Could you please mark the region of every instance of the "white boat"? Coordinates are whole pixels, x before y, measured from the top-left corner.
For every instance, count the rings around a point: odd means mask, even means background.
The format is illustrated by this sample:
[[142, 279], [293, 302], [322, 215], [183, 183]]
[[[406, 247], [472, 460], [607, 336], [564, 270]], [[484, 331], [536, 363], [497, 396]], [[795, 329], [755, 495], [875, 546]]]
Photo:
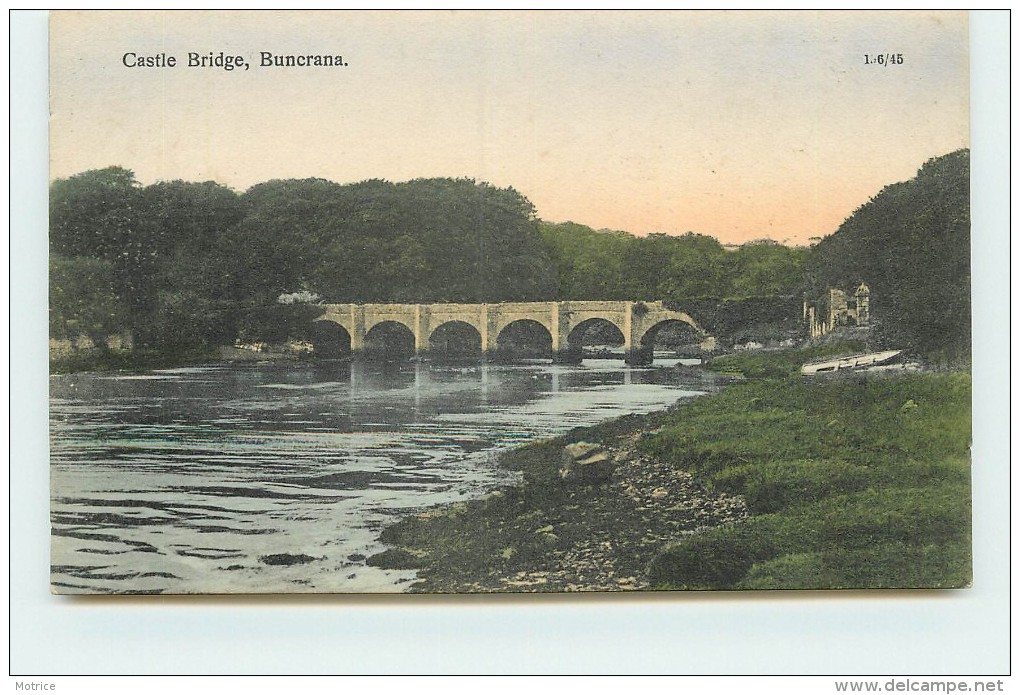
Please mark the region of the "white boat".
[[801, 368], [801, 374], [806, 375], [856, 369], [867, 368], [887, 363], [902, 353], [901, 349], [880, 352], [860, 354], [836, 358], [823, 361], [803, 364]]

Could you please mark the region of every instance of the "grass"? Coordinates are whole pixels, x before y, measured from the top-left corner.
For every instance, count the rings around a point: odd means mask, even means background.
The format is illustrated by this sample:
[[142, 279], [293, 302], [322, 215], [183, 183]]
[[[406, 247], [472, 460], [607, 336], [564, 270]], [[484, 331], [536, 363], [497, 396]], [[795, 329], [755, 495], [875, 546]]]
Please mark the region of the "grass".
[[[711, 530], [666, 546], [649, 565], [651, 580], [661, 588], [716, 589], [764, 588], [961, 587], [970, 584], [970, 472], [971, 394], [969, 374], [959, 372], [831, 379], [769, 378], [737, 385], [712, 398], [695, 401], [676, 412], [661, 432], [643, 442], [645, 450], [693, 474], [711, 488], [744, 496], [754, 517], [742, 524]], [[761, 362], [756, 361], [736, 362], [758, 372]], [[790, 363], [792, 355], [782, 358], [779, 369]]]
[[709, 366], [713, 371], [756, 379], [765, 378], [788, 378], [798, 373], [801, 366], [806, 362], [831, 357], [847, 355], [864, 351], [865, 347], [862, 343], [845, 341], [798, 350], [759, 352], [725, 355], [712, 359]]

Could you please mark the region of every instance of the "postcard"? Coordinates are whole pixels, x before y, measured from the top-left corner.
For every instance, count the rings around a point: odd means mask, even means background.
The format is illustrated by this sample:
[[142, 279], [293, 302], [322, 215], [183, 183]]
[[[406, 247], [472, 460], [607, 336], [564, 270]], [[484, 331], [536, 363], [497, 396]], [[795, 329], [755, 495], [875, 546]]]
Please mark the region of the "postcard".
[[59, 594], [122, 594], [611, 592], [962, 588], [972, 584], [970, 194], [968, 17], [965, 11], [804, 11], [58, 11], [50, 17], [49, 317], [51, 590]]

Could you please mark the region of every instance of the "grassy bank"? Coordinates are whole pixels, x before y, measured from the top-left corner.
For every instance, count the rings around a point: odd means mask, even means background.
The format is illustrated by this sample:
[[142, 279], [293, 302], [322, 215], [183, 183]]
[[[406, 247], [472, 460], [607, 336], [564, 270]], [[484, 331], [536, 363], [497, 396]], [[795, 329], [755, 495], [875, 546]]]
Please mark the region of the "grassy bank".
[[[793, 369], [818, 351], [726, 358], [715, 365], [724, 371], [761, 376], [659, 414], [625, 418], [515, 450], [504, 457], [502, 464], [523, 472], [521, 485], [483, 499], [436, 510], [403, 521], [386, 530], [382, 539], [395, 547], [371, 560], [376, 565], [419, 569], [418, 591], [515, 591], [644, 589], [773, 589], [881, 587], [959, 587], [970, 582], [970, 378], [966, 373], [912, 374], [806, 380]], [[610, 482], [595, 486], [564, 485], [557, 475], [563, 445], [571, 441], [602, 441], [624, 460]]]
[[970, 582], [970, 378], [963, 372], [823, 380], [779, 379], [750, 382], [691, 405], [643, 446], [649, 454], [689, 471], [709, 489], [742, 495], [753, 517], [738, 526], [716, 529], [665, 546], [649, 565], [649, 582], [665, 588], [753, 588], [758, 589], [884, 587], [960, 587]]

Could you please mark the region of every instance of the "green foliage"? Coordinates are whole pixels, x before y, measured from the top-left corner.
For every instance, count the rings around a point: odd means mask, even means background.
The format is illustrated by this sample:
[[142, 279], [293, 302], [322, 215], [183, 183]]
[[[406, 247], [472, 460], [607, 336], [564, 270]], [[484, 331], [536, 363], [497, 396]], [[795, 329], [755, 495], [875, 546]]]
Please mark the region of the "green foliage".
[[797, 296], [758, 296], [734, 299], [689, 298], [664, 302], [668, 308], [684, 312], [695, 318], [701, 327], [724, 345], [772, 341], [797, 340], [804, 336], [804, 323], [802, 319], [802, 299]]
[[182, 289], [160, 290], [154, 311], [145, 317], [144, 328], [147, 345], [157, 347], [168, 354], [178, 354], [184, 352], [199, 352], [216, 345], [228, 342], [227, 334], [230, 327], [229, 312], [214, 300], [194, 290]]
[[782, 589], [794, 586], [804, 589], [853, 588], [884, 589], [905, 587], [956, 588], [969, 586], [972, 578], [970, 562], [970, 539], [966, 538], [937, 545], [917, 545], [900, 542], [883, 543], [870, 548], [790, 554], [752, 566], [737, 588], [756, 590]]
[[52, 182], [50, 194], [50, 226], [51, 254], [68, 254], [109, 263], [113, 291], [124, 305], [118, 321], [132, 330], [136, 345], [176, 351], [193, 348], [218, 340], [230, 324], [225, 315], [225, 288], [231, 276], [223, 261], [233, 258], [230, 250], [222, 245], [222, 234], [242, 217], [244, 209], [235, 193], [215, 183], [162, 182], [142, 189], [135, 180], [132, 172], [119, 167], [87, 172]]
[[714, 489], [742, 493], [750, 509], [762, 513], [774, 512], [794, 504], [816, 500], [828, 496], [834, 488], [851, 491], [863, 490], [873, 479], [869, 467], [839, 460], [774, 460], [758, 464], [736, 465], [722, 469], [711, 477]]
[[634, 298], [650, 300], [690, 297], [722, 296], [726, 292], [724, 265], [726, 252], [720, 243], [712, 237], [689, 232], [680, 236], [671, 236], [663, 234], [652, 234], [632, 242], [625, 257], [625, 261]]
[[[759, 516], [737, 525], [713, 529], [677, 544], [666, 546], [649, 565], [649, 579], [654, 585], [691, 589], [773, 588], [778, 589], [891, 587], [908, 588], [962, 586], [969, 582], [970, 503], [969, 485], [945, 485], [909, 488], [873, 489], [854, 495], [833, 494], [826, 499], [777, 514]], [[932, 549], [942, 549], [943, 556], [951, 555], [951, 562], [930, 567], [922, 576], [908, 558], [932, 553]], [[825, 585], [817, 584], [819, 573], [805, 559], [805, 554], [826, 557]], [[903, 557], [889, 557], [889, 547], [901, 548]], [[861, 566], [854, 560], [870, 559], [874, 564]], [[770, 570], [785, 567], [787, 571], [771, 576]], [[884, 556], [891, 563], [879, 564], [875, 561]], [[960, 567], [969, 570], [960, 578]]]
[[54, 181], [50, 187], [49, 210], [51, 252], [67, 256], [89, 256], [114, 261], [123, 257], [125, 253], [139, 252], [143, 245], [143, 224], [138, 214], [141, 190], [131, 171], [118, 167], [86, 172], [68, 178]]
[[152, 277], [156, 269], [157, 252], [153, 245], [152, 218], [144, 211], [142, 190], [131, 171], [117, 166], [86, 172], [68, 178], [54, 181], [50, 188], [50, 253], [67, 256], [88, 257], [109, 261], [112, 265], [114, 290], [127, 307], [132, 328], [136, 328], [136, 317], [152, 309], [156, 290]]
[[143, 189], [141, 193], [141, 209], [152, 224], [152, 235], [149, 241], [151, 252], [162, 256], [176, 252], [192, 257], [215, 254], [221, 251], [221, 236], [242, 219], [245, 213], [245, 207], [240, 196], [230, 189], [211, 181], [197, 183], [178, 181], [159, 182]]
[[757, 352], [723, 355], [712, 359], [707, 366], [712, 370], [720, 373], [735, 374], [751, 379], [772, 378], [783, 378], [799, 374], [800, 367], [806, 362], [832, 356], [848, 355], [860, 352], [865, 348], [863, 344], [847, 341], [812, 346], [806, 349], [764, 353]]
[[969, 150], [962, 150], [928, 161], [912, 180], [888, 186], [849, 217], [834, 234], [819, 241], [807, 265], [807, 285], [813, 296], [821, 296], [830, 287], [852, 288], [864, 280], [872, 291], [871, 313], [886, 344], [913, 349], [939, 361], [965, 360], [970, 353], [970, 189]]
[[711, 535], [707, 533], [696, 535], [684, 542], [668, 546], [655, 556], [649, 566], [648, 575], [651, 584], [662, 588], [696, 590], [730, 588], [749, 571], [757, 556], [765, 551], [765, 541], [729, 527], [717, 531]]
[[293, 304], [287, 305], [276, 304], [265, 307], [256, 307], [244, 313], [240, 318], [238, 336], [244, 342], [261, 342], [282, 343], [289, 339], [298, 340], [312, 340], [313, 320], [323, 313], [323, 308], [312, 304]]
[[539, 228], [542, 240], [550, 256], [559, 280], [559, 298], [581, 300], [627, 300], [636, 298], [630, 296], [632, 282], [624, 266], [625, 252], [636, 238], [622, 232], [598, 232], [588, 227], [569, 222], [561, 224], [552, 224], [541, 222]]
[[317, 179], [298, 181], [275, 181], [255, 186], [245, 196], [251, 211], [232, 233], [242, 284], [237, 293], [259, 297], [263, 303], [278, 294], [303, 288], [311, 290], [334, 302], [472, 302], [549, 299], [555, 295], [556, 279], [537, 232], [531, 204], [513, 189], [501, 189], [466, 179], [421, 179], [399, 184], [375, 180], [344, 186]]
[[543, 239], [559, 275], [561, 297], [565, 299], [588, 300], [670, 300], [678, 302], [699, 298], [723, 298], [768, 297], [774, 301], [776, 296], [794, 294], [802, 283], [802, 267], [808, 253], [807, 249], [789, 248], [768, 240], [751, 242], [733, 251], [726, 250], [715, 238], [691, 232], [677, 236], [658, 234], [638, 237], [622, 232], [598, 231], [569, 221], [562, 224], [541, 223], [540, 228]]
[[[55, 181], [51, 186], [51, 253], [109, 263], [113, 292], [126, 307], [119, 321], [133, 330], [136, 345], [176, 351], [232, 341], [236, 337], [265, 340], [300, 336], [311, 326], [298, 326], [292, 315], [308, 310], [273, 307], [280, 294], [307, 291], [333, 302], [473, 302], [555, 299], [559, 282], [540, 235], [531, 203], [517, 192], [465, 179], [422, 179], [399, 184], [375, 180], [345, 186], [320, 179], [270, 181], [254, 186], [242, 196], [216, 183], [161, 182], [144, 188], [138, 185], [131, 171], [114, 166]], [[67, 321], [67, 293], [53, 309], [59, 333]], [[109, 313], [102, 297], [79, 286], [71, 293], [97, 302], [97, 311]]]
[[50, 302], [49, 325], [50, 337], [74, 339], [81, 335], [89, 336], [97, 346], [105, 347], [107, 337], [124, 329], [126, 325], [125, 306], [115, 292], [113, 264], [109, 261], [98, 258], [80, 257], [66, 257], [55, 254], [50, 256], [49, 292]]
[[[669, 416], [661, 432], [642, 441], [648, 453], [673, 462], [717, 491], [743, 495], [754, 517], [738, 525], [710, 530], [665, 548], [649, 567], [654, 582], [664, 586], [691, 588], [753, 588], [961, 586], [969, 582], [970, 492], [970, 377], [965, 372], [817, 381], [781, 377], [735, 385], [715, 397], [686, 404]], [[781, 374], [791, 359], [776, 355], [776, 371]]]
[[872, 315], [888, 343], [917, 349], [944, 361], [967, 354], [969, 338], [969, 155], [964, 151], [928, 162], [913, 181], [889, 186], [810, 252], [761, 239], [728, 251], [716, 239], [700, 234], [633, 236], [623, 232], [596, 231], [575, 223], [553, 224], [537, 222], [532, 204], [517, 191], [467, 179], [420, 179], [396, 184], [375, 179], [345, 186], [321, 179], [279, 180], [258, 184], [241, 195], [215, 183], [163, 182], [142, 188], [129, 170], [119, 167], [90, 171], [51, 183], [51, 252], [60, 256], [99, 259], [111, 264], [113, 292], [125, 306], [122, 322], [134, 331], [136, 345], [179, 345], [182, 331], [193, 344], [211, 344], [236, 335], [246, 314], [272, 304], [281, 293], [311, 291], [331, 302], [486, 302], [563, 299], [665, 301], [686, 311], [724, 342], [789, 339], [801, 330], [799, 295], [805, 285], [813, 293], [866, 280], [873, 289]]
[[793, 294], [799, 290], [803, 279], [803, 267], [810, 254], [809, 249], [796, 247], [790, 248], [768, 239], [745, 243], [733, 252], [729, 258], [729, 268], [730, 286], [726, 296], [737, 298], [756, 297], [774, 297]]

